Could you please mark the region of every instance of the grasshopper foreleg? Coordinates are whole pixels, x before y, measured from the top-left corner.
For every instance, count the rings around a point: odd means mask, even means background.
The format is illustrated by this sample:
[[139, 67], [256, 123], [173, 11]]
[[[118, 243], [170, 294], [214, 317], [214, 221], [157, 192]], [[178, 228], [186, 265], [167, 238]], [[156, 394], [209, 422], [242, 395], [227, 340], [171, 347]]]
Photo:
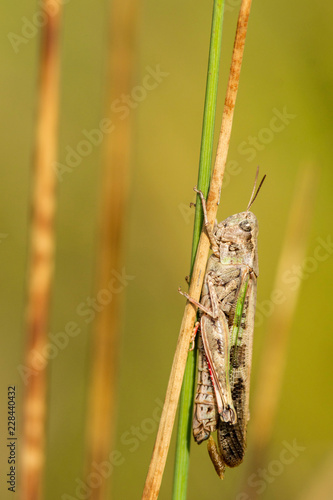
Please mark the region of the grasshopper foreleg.
[[204, 224], [210, 241], [212, 250], [214, 254], [218, 257], [220, 256], [220, 252], [219, 247], [217, 243], [217, 241], [210, 223], [209, 223], [207, 214], [206, 201], [204, 196], [202, 192], [195, 187], [194, 186], [194, 191], [199, 195], [201, 199], [204, 217]]
[[206, 314], [214, 319], [217, 319], [215, 318], [219, 315], [214, 315], [214, 311], [207, 308], [193, 298], [188, 295], [187, 293], [182, 291], [180, 287], [178, 288], [178, 292], [182, 295], [190, 302], [197, 307]]
[[190, 351], [194, 350], [195, 344], [195, 342], [196, 336], [200, 326], [200, 322], [198, 321], [197, 321], [194, 326], [194, 328], [191, 337], [190, 342], [190, 346], [189, 351]]

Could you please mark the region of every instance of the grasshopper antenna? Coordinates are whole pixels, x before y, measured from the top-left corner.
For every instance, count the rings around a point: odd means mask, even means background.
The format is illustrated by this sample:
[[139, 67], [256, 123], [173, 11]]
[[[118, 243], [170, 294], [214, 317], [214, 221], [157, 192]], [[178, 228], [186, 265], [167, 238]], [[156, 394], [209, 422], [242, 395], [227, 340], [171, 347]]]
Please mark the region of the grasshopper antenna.
[[256, 175], [254, 183], [254, 185], [250, 200], [246, 211], [249, 211], [250, 208], [254, 202], [259, 192], [266, 177], [266, 173], [263, 177], [256, 192], [255, 191], [258, 177], [259, 173], [259, 165], [257, 168]]

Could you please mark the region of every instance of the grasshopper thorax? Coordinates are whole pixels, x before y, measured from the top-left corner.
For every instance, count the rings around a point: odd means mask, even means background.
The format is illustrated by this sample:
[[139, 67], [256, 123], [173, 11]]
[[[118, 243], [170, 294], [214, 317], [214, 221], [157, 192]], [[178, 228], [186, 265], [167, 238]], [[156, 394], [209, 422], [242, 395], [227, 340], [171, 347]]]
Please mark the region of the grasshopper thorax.
[[215, 226], [214, 232], [220, 252], [220, 262], [227, 265], [246, 264], [258, 277], [259, 271], [258, 267], [257, 252], [258, 222], [256, 217], [251, 211], [246, 211], [231, 216], [226, 219]]

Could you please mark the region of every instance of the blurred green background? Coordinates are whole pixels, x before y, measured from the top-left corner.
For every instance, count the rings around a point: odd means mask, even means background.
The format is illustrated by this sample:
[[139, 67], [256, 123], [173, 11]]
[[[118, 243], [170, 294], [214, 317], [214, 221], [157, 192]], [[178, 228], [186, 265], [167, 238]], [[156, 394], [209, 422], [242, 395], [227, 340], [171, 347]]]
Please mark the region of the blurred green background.
[[[137, 60], [133, 85], [141, 85], [148, 68], [159, 67], [169, 75], [132, 110], [133, 129], [131, 193], [125, 245], [125, 270], [135, 277], [126, 288], [125, 312], [119, 359], [119, 372], [115, 447], [124, 458], [112, 473], [114, 499], [140, 499], [155, 438], [159, 403], [163, 401], [185, 301], [176, 293], [189, 269], [193, 216], [188, 206], [194, 199], [192, 187], [196, 185], [211, 17], [212, 2], [170, 0], [159, 2], [147, 1], [142, 4], [138, 32]], [[229, 155], [239, 166], [240, 173], [226, 178], [218, 219], [246, 209], [258, 163], [268, 178], [253, 208], [260, 222], [258, 304], [270, 297], [299, 167], [313, 162], [319, 176], [307, 254], [313, 257], [319, 238], [332, 239], [332, 104], [333, 5], [327, 1], [318, 4], [308, 1], [253, 2]], [[49, 408], [45, 496], [47, 500], [61, 499], [63, 494], [75, 496], [76, 481], [83, 478], [83, 445], [91, 327], [76, 312], [78, 305], [93, 296], [98, 214], [102, 176], [102, 146], [97, 146], [59, 185], [58, 193], [56, 269], [49, 332], [61, 332], [68, 321], [76, 321], [83, 331], [50, 364]], [[0, 442], [1, 499], [12, 498], [3, 483], [7, 465], [6, 433], [8, 385], [17, 385], [19, 415], [23, 385], [17, 369], [23, 355], [23, 324], [32, 157], [33, 151], [40, 35], [39, 31], [14, 51], [7, 33], [20, 34], [26, 19], [31, 21], [40, 4], [24, 0], [19, 3], [4, 3], [0, 5], [2, 78], [0, 82], [2, 99], [1, 144], [2, 163], [0, 213], [2, 280], [1, 293]], [[332, 387], [332, 360], [333, 344], [331, 321], [333, 254], [303, 280], [289, 345], [285, 376], [269, 459], [278, 459], [284, 441], [295, 441], [306, 449], [266, 487], [261, 499], [302, 499], [327, 467], [333, 474]], [[82, 131], [96, 128], [106, 114], [106, 46], [108, 22], [108, 3], [68, 0], [63, 12], [59, 163], [65, 163], [66, 146], [74, 147], [84, 138]], [[188, 498], [192, 500], [214, 498], [236, 499], [245, 467], [227, 471], [224, 483], [220, 483], [207, 457], [206, 448], [192, 444]], [[217, 124], [219, 128], [240, 0], [226, 0], [220, 92]], [[256, 378], [267, 319], [255, 332], [251, 394], [255, 394]], [[159, 499], [171, 498], [174, 444], [173, 440]], [[279, 132], [265, 133], [273, 116], [285, 109], [291, 116]], [[249, 136], [258, 138], [259, 150], [247, 151]], [[333, 490], [321, 498], [333, 498]]]

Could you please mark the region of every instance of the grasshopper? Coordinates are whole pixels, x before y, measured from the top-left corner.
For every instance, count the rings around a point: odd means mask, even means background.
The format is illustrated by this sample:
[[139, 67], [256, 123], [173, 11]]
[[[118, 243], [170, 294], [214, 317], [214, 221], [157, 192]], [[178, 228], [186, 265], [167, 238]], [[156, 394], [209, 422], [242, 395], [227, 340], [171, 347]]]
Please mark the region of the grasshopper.
[[[213, 253], [208, 260], [200, 304], [187, 294], [179, 290], [187, 299], [199, 308], [200, 322], [200, 335], [198, 345], [198, 374], [197, 389], [194, 403], [193, 430], [194, 439], [198, 444], [208, 439], [208, 451], [218, 475], [223, 478], [225, 467], [237, 467], [243, 460], [246, 447], [246, 431], [249, 418], [249, 395], [257, 279], [259, 274], [257, 245], [258, 223], [254, 214], [249, 210], [257, 195], [265, 178], [263, 178], [255, 195], [255, 191], [258, 174], [257, 170], [253, 191], [246, 211], [231, 216], [217, 224], [212, 228], [207, 217], [206, 202], [202, 192], [193, 188], [200, 195], [204, 216], [204, 225], [210, 240]], [[217, 430], [218, 449], [210, 434]]]

